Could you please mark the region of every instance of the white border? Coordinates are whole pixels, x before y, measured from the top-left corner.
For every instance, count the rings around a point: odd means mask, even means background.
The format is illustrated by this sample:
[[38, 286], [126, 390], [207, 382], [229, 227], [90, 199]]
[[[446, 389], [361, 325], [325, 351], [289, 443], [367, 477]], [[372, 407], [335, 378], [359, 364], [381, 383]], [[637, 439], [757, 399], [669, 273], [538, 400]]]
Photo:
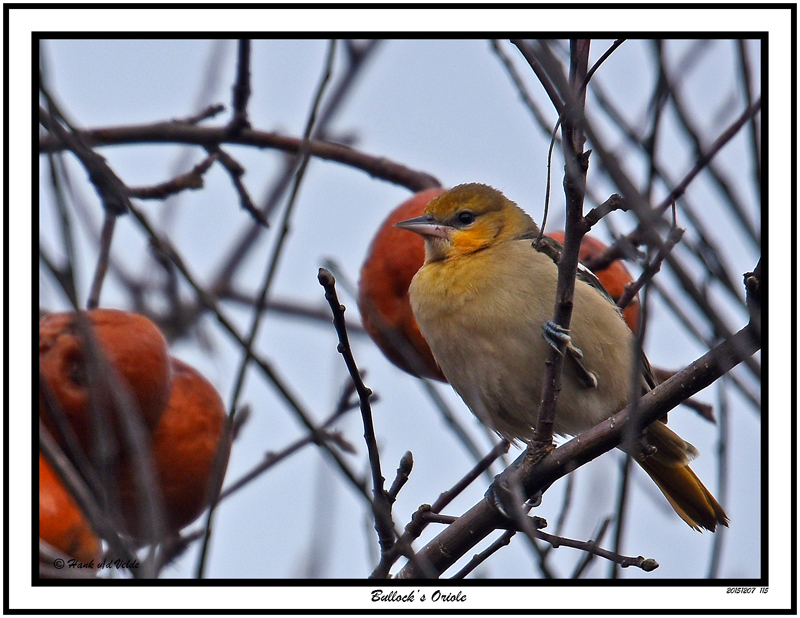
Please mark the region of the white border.
[[[517, 30], [542, 31], [568, 23], [572, 28], [590, 31], [652, 30], [673, 31], [745, 30], [769, 32], [770, 117], [769, 150], [769, 194], [777, 204], [789, 202], [790, 155], [786, 129], [790, 115], [790, 22], [788, 11], [726, 8], [722, 9], [683, 10], [647, 9], [571, 9], [567, 20], [562, 9], [438, 9], [434, 10], [366, 9], [288, 9], [274, 10], [258, 9], [126, 10], [114, 9], [17, 9], [10, 11], [9, 136], [13, 158], [10, 162], [10, 255], [15, 258], [8, 281], [14, 302], [10, 309], [10, 324], [29, 324], [33, 314], [30, 269], [32, 215], [31, 144], [31, 33], [35, 31], [234, 31], [262, 26], [284, 31], [372, 31]], [[610, 608], [662, 607], [665, 611], [683, 609], [763, 612], [791, 606], [791, 590], [788, 540], [789, 486], [787, 474], [790, 449], [785, 423], [790, 411], [776, 391], [778, 385], [791, 385], [788, 357], [770, 361], [770, 398], [774, 410], [769, 435], [771, 509], [770, 514], [770, 594], [727, 594], [724, 588], [628, 587], [613, 586], [581, 587], [577, 595], [562, 587], [462, 587], [468, 601], [460, 604], [421, 604], [419, 597], [441, 588], [457, 592], [458, 587], [392, 587], [389, 582], [372, 582], [360, 587], [322, 586], [251, 588], [209, 587], [154, 587], [32, 588], [29, 581], [31, 544], [30, 470], [19, 462], [30, 462], [31, 424], [25, 412], [31, 391], [30, 333], [24, 328], [14, 328], [9, 334], [10, 355], [15, 361], [8, 371], [11, 388], [9, 460], [18, 463], [10, 476], [10, 522], [9, 607], [15, 609], [107, 608], [112, 610], [172, 608], [226, 610], [269, 608], [274, 610], [389, 609], [483, 609], [496, 613], [508, 608], [569, 608], [577, 611]], [[791, 242], [789, 225], [770, 228], [770, 280], [787, 282]], [[792, 316], [786, 316], [790, 303], [788, 286], [772, 286], [770, 323], [787, 325]], [[374, 588], [417, 593], [415, 603], [375, 604], [369, 599]], [[772, 354], [790, 354], [782, 334], [772, 329]], [[789, 212], [772, 208], [772, 222], [785, 219]]]

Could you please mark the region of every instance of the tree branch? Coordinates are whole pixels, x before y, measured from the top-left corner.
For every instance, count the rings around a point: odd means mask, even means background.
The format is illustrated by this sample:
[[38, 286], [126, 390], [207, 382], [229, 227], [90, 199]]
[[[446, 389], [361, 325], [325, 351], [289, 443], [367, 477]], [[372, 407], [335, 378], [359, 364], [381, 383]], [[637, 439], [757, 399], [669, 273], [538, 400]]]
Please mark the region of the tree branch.
[[[521, 484], [526, 495], [532, 495], [565, 475], [620, 444], [625, 436], [626, 428], [632, 425], [641, 426], [653, 422], [686, 399], [706, 387], [761, 347], [760, 338], [753, 327], [748, 325], [729, 339], [723, 342], [644, 396], [637, 402], [589, 430], [583, 432], [562, 446], [549, 452], [537, 462], [526, 462], [524, 454], [504, 474], [512, 476]], [[441, 574], [462, 556], [495, 529], [504, 528], [507, 520], [488, 500], [482, 499], [417, 553], [417, 563], [427, 564], [437, 574]], [[398, 574], [398, 578], [420, 578], [426, 575], [413, 564], [408, 564]]]
[[[78, 132], [86, 145], [93, 147], [149, 143], [166, 144], [190, 144], [212, 149], [221, 144], [232, 144], [279, 150], [298, 155], [303, 147], [303, 139], [247, 128], [242, 129], [237, 135], [231, 135], [226, 126], [218, 127], [197, 126], [172, 122], [159, 122], [150, 124], [89, 129]], [[334, 143], [316, 140], [309, 140], [309, 152], [313, 157], [345, 164], [365, 172], [374, 177], [403, 186], [415, 192], [428, 188], [442, 186], [436, 178], [424, 172], [416, 171], [382, 157], [377, 157]], [[39, 152], [58, 151], [68, 148], [68, 144], [55, 135], [44, 135], [39, 138]]]
[[[583, 216], [583, 207], [589, 153], [583, 153], [584, 135], [579, 123], [582, 116], [585, 90], [582, 86], [588, 66], [588, 40], [578, 40], [571, 43], [572, 52], [569, 91], [561, 93], [567, 104], [562, 112], [562, 146], [564, 151], [565, 165], [564, 187], [566, 198], [566, 212], [565, 241], [558, 267], [558, 275], [553, 322], [568, 332], [571, 318], [576, 275], [579, 259], [579, 251], [582, 239], [588, 228]], [[561, 388], [561, 376], [567, 342], [561, 341], [558, 348], [549, 346], [540, 405], [538, 411], [534, 437], [530, 444], [531, 454], [551, 447], [557, 398]]]
[[363, 382], [351, 350], [344, 320], [344, 306], [339, 303], [335, 288], [335, 281], [332, 274], [324, 268], [319, 268], [318, 280], [325, 290], [325, 298], [329, 302], [333, 315], [333, 320], [339, 339], [338, 350], [342, 355], [359, 397], [364, 428], [364, 436], [368, 451], [373, 484], [373, 498], [372, 502], [375, 522], [382, 554], [389, 552], [395, 544], [394, 525], [391, 512], [391, 502], [384, 486], [385, 479], [382, 474], [380, 459], [369, 400], [372, 392]]

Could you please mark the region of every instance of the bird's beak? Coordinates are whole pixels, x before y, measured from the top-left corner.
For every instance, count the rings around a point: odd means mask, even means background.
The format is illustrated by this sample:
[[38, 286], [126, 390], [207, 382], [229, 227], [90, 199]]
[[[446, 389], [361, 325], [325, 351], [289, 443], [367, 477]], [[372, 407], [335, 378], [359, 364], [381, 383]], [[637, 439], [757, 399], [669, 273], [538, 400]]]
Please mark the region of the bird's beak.
[[394, 226], [399, 228], [408, 230], [416, 233], [424, 237], [428, 236], [446, 238], [451, 227], [438, 222], [432, 214], [426, 214], [421, 216], [396, 223]]

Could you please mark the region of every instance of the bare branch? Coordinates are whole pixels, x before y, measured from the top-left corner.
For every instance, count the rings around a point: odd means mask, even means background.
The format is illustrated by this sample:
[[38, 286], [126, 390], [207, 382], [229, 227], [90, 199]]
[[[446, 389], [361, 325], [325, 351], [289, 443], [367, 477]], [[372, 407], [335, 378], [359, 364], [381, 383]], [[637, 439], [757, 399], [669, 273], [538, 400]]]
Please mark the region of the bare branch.
[[661, 246], [657, 255], [652, 262], [647, 265], [642, 274], [635, 282], [628, 283], [623, 294], [617, 302], [617, 306], [623, 310], [634, 298], [641, 288], [655, 276], [660, 270], [661, 264], [668, 254], [681, 239], [685, 230], [677, 227], [673, 227], [670, 232], [666, 242]]
[[100, 247], [95, 274], [93, 279], [89, 297], [87, 301], [87, 309], [92, 309], [99, 306], [99, 301], [102, 285], [108, 268], [111, 244], [116, 223], [117, 216], [106, 209], [104, 216], [104, 222], [100, 237]]
[[251, 126], [248, 118], [247, 109], [247, 104], [251, 94], [250, 79], [250, 45], [251, 41], [248, 39], [240, 39], [238, 43], [238, 52], [237, 75], [236, 82], [233, 88], [233, 117], [228, 127], [231, 132], [235, 134], [240, 130]]
[[[553, 322], [567, 332], [570, 325], [576, 274], [579, 260], [579, 252], [582, 239], [588, 229], [583, 216], [583, 207], [589, 153], [583, 153], [584, 136], [580, 126], [585, 89], [581, 88], [587, 72], [589, 51], [588, 40], [571, 41], [570, 91], [561, 93], [567, 104], [561, 115], [562, 125], [562, 146], [564, 150], [565, 164], [564, 188], [566, 197], [566, 226], [564, 246], [559, 263]], [[558, 394], [561, 389], [561, 375], [567, 341], [561, 341], [557, 347], [549, 346], [540, 406], [538, 410], [534, 436], [529, 445], [531, 452], [552, 448], [553, 428]]]
[[[293, 154], [301, 153], [303, 139], [252, 129], [243, 129], [238, 135], [230, 136], [225, 127], [205, 127], [179, 124], [171, 122], [158, 122], [153, 124], [100, 128], [80, 131], [81, 138], [88, 145], [94, 147], [148, 143], [171, 144], [192, 144], [202, 147], [213, 148], [221, 144], [233, 144], [281, 150]], [[403, 186], [415, 192], [428, 188], [442, 186], [436, 178], [424, 172], [416, 171], [382, 157], [372, 156], [342, 145], [312, 139], [308, 145], [311, 156], [344, 164], [363, 171], [374, 177]], [[39, 138], [39, 152], [59, 151], [68, 146], [57, 136], [45, 135]]]
[[389, 552], [395, 544], [394, 524], [392, 520], [391, 509], [392, 501], [384, 486], [385, 479], [382, 475], [380, 459], [369, 400], [372, 393], [364, 384], [351, 351], [344, 321], [344, 306], [339, 303], [335, 288], [335, 282], [332, 273], [320, 267], [318, 278], [325, 291], [325, 297], [330, 305], [333, 315], [333, 320], [339, 339], [338, 351], [342, 354], [359, 398], [364, 428], [364, 437], [366, 442], [372, 475], [373, 487], [373, 510], [375, 518], [375, 526], [377, 531], [382, 554]]
[[221, 104], [210, 104], [196, 114], [182, 119], [175, 119], [174, 122], [181, 124], [195, 125], [207, 119], [212, 118], [225, 110], [225, 106]]
[[534, 533], [537, 537], [550, 543], [553, 547], [557, 548], [561, 545], [574, 548], [605, 558], [615, 563], [624, 568], [632, 566], [636, 566], [646, 572], [654, 571], [659, 566], [657, 562], [651, 558], [647, 559], [641, 556], [635, 557], [625, 556], [599, 547], [595, 541], [579, 541], [549, 534], [539, 530]]
[[400, 490], [407, 482], [413, 466], [413, 456], [411, 451], [407, 451], [401, 459], [397, 470], [395, 479], [387, 493], [391, 503], [395, 502]]
[[196, 190], [204, 187], [203, 175], [218, 158], [214, 153], [205, 158], [188, 172], [163, 183], [148, 187], [129, 187], [128, 192], [130, 196], [140, 199], [145, 199], [164, 200], [171, 196], [186, 190]]
[[97, 192], [105, 209], [116, 215], [124, 214], [129, 210], [130, 204], [127, 187], [111, 169], [102, 157], [87, 147], [79, 133], [68, 131], [42, 107], [39, 107], [39, 121], [61, 145], [75, 154], [86, 170], [90, 180]]
[[239, 197], [241, 207], [252, 216], [255, 221], [261, 226], [268, 227], [268, 221], [266, 217], [253, 201], [242, 180], [245, 170], [232, 156], [220, 147], [219, 146], [207, 149], [210, 155], [216, 157], [229, 174]]
[[[413, 541], [421, 535], [429, 520], [424, 517], [424, 513], [438, 513], [443, 509], [493, 463], [498, 457], [507, 452], [510, 445], [508, 441], [503, 439], [475, 466], [450, 489], [442, 493], [433, 505], [423, 505], [415, 512], [402, 535], [395, 546], [395, 551], [382, 554], [380, 563], [369, 577], [372, 578], [383, 578], [387, 577], [392, 566], [406, 548], [410, 548]], [[428, 569], [424, 562], [420, 560], [421, 568], [427, 573]]]
[[[543, 456], [538, 462], [527, 461], [523, 455], [520, 467], [513, 466], [506, 472], [519, 478], [526, 495], [532, 495], [568, 473], [621, 443], [628, 425], [642, 426], [651, 423], [692, 395], [710, 384], [760, 348], [760, 339], [749, 325], [645, 395], [634, 405], [629, 406], [610, 418]], [[417, 553], [417, 563], [425, 564], [436, 573], [440, 574], [495, 529], [503, 527], [505, 518], [490, 502], [484, 499], [471, 508]], [[419, 578], [427, 576], [413, 564], [408, 564], [397, 574], [399, 578]]]
[[[152, 243], [174, 264], [197, 295], [200, 303], [215, 315], [216, 319], [226, 332], [230, 334], [238, 345], [246, 348], [246, 341], [231, 321], [219, 308], [216, 298], [207, 292], [198, 282], [174, 248], [157, 234], [145, 216], [134, 207], [130, 212], [147, 233]], [[315, 427], [310, 414], [304, 408], [297, 397], [280, 377], [269, 362], [254, 353], [251, 359], [276, 390], [306, 428], [314, 432]], [[363, 483], [341, 458], [326, 442], [324, 440], [318, 445], [328, 452], [348, 480], [366, 500], [370, 500]]]
[[[548, 73], [542, 65], [543, 47], [536, 48], [530, 43], [526, 41], [515, 39], [510, 40], [520, 51], [522, 55], [536, 75], [560, 117], [565, 105], [560, 93], [563, 93], [564, 89], [559, 87], [553, 83], [553, 75]], [[562, 74], [562, 80], [561, 84], [565, 83], [565, 79]]]

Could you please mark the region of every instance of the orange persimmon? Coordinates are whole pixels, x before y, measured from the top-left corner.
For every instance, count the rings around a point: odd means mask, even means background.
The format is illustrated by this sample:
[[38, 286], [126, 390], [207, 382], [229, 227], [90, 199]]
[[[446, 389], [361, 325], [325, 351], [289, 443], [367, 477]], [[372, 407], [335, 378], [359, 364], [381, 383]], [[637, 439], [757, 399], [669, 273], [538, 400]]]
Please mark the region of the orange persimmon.
[[[192, 367], [176, 358], [172, 358], [173, 382], [171, 396], [157, 426], [151, 435], [154, 471], [165, 510], [165, 522], [168, 533], [175, 533], [193, 521], [204, 511], [215, 488], [210, 487], [214, 474], [215, 458], [223, 439], [229, 442], [221, 447], [226, 450], [230, 445], [230, 434], [227, 430], [227, 415], [222, 399], [211, 383]], [[146, 531], [135, 475], [136, 471], [131, 461], [122, 464], [119, 482], [120, 500], [123, 514], [133, 535], [140, 538]], [[223, 458], [221, 465], [227, 463]]]
[[[84, 312], [94, 337], [115, 375], [109, 382], [113, 385], [116, 378], [130, 393], [134, 405], [138, 407], [145, 426], [149, 431], [155, 428], [169, 398], [172, 382], [170, 360], [166, 342], [158, 328], [147, 318], [138, 314], [112, 309], [94, 309]], [[75, 312], [49, 314], [39, 321], [39, 354], [41, 377], [66, 418], [84, 450], [88, 453], [91, 446], [92, 434], [92, 421], [87, 356]], [[40, 391], [40, 416], [55, 438], [60, 441], [60, 437], [44, 399]], [[101, 396], [98, 400], [101, 410], [108, 411], [108, 399]], [[113, 414], [108, 414], [110, 426], [118, 426]]]
[[358, 304], [365, 329], [387, 358], [397, 366], [412, 375], [446, 381], [416, 323], [408, 300], [408, 288], [411, 280], [423, 263], [425, 251], [422, 238], [394, 227], [395, 223], [421, 215], [426, 205], [435, 197], [445, 192], [445, 188], [432, 188], [417, 193], [394, 209], [382, 223], [371, 244], [360, 274], [358, 297]]
[[87, 564], [93, 561], [96, 566], [102, 557], [101, 543], [92, 530], [78, 506], [44, 456], [40, 452], [39, 457], [39, 538], [65, 554], [77, 559], [80, 563]]

